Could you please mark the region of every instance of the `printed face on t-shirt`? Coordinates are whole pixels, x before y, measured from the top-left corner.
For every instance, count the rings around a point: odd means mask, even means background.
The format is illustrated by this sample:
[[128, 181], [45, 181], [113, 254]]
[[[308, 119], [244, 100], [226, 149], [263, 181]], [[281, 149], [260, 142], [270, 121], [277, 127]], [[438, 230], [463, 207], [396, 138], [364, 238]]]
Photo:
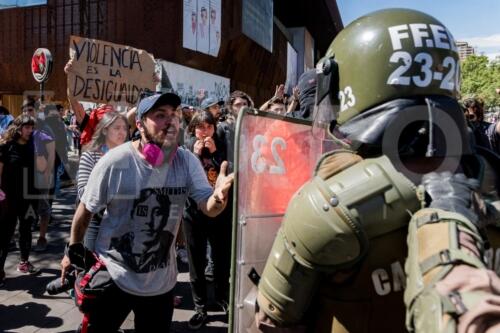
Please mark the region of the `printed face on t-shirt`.
[[137, 273], [145, 273], [167, 267], [170, 258], [169, 253], [172, 243], [175, 239], [174, 234], [176, 224], [179, 219], [176, 215], [181, 210], [172, 203], [168, 194], [169, 188], [147, 188], [141, 190], [139, 198], [134, 201], [134, 205], [130, 215], [134, 222], [132, 230], [118, 237], [111, 238], [110, 249], [116, 250], [121, 256], [128, 267]]

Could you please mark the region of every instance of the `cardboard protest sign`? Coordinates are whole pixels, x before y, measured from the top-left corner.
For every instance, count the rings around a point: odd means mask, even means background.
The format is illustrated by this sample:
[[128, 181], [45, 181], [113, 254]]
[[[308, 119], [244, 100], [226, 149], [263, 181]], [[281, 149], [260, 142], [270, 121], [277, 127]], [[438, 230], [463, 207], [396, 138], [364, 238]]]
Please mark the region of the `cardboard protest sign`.
[[145, 51], [128, 46], [92, 39], [75, 36], [71, 36], [70, 43], [70, 57], [73, 61], [72, 69], [68, 74], [68, 84], [69, 92], [76, 100], [110, 104], [127, 104], [131, 106], [136, 104], [141, 93], [146, 89], [154, 91], [156, 83], [153, 81], [155, 66], [154, 57]]

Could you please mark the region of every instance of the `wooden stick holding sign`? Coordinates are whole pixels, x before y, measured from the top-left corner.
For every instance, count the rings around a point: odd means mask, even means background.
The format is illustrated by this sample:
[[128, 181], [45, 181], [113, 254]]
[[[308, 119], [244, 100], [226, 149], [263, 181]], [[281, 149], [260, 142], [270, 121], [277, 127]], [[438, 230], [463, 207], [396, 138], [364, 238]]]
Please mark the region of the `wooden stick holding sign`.
[[70, 56], [72, 63], [72, 69], [68, 74], [68, 88], [71, 99], [109, 104], [127, 104], [133, 107], [137, 102], [141, 93], [147, 89], [154, 91], [156, 84], [154, 80], [155, 63], [153, 56], [145, 51], [128, 46], [92, 39], [75, 36], [71, 36], [70, 43]]

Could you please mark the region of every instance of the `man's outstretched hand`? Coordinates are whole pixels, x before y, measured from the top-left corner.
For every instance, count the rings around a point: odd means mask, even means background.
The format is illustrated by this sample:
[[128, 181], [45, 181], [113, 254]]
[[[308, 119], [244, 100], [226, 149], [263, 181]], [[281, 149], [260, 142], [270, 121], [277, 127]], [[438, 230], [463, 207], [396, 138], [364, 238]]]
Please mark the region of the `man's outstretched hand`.
[[214, 192], [214, 197], [217, 203], [226, 203], [228, 198], [228, 193], [234, 181], [234, 173], [227, 174], [228, 162], [224, 161], [221, 165], [220, 172], [215, 185]]

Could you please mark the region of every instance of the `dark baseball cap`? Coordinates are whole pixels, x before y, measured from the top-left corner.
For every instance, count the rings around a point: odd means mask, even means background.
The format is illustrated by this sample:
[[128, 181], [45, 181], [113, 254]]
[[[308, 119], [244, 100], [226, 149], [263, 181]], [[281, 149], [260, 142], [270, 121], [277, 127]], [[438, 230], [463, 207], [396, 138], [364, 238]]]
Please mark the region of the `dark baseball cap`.
[[137, 107], [136, 116], [136, 120], [140, 120], [146, 113], [155, 108], [166, 105], [169, 105], [176, 108], [181, 104], [181, 99], [177, 94], [168, 92], [161, 94], [160, 93], [141, 99]]
[[217, 104], [221, 106], [225, 103], [222, 101], [217, 101], [215, 98], [209, 97], [205, 99], [204, 99], [201, 104], [201, 109], [205, 110], [212, 106]]

